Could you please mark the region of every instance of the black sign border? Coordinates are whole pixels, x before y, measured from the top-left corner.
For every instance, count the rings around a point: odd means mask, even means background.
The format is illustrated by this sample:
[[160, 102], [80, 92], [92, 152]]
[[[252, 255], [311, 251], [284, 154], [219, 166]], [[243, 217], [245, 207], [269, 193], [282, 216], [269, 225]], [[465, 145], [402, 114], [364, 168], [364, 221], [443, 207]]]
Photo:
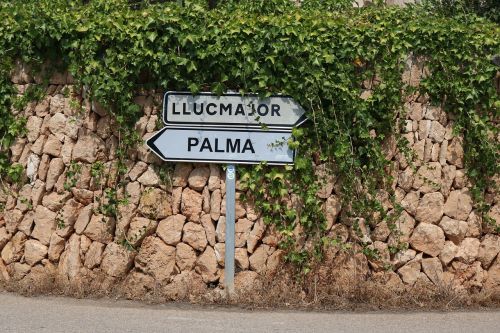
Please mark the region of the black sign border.
[[[214, 123], [192, 122], [182, 122], [168, 121], [167, 116], [167, 99], [168, 95], [188, 95], [194, 96], [191, 92], [168, 91], [164, 94], [163, 101], [162, 119], [165, 126], [189, 126], [208, 127], [212, 126], [217, 127], [226, 127], [233, 126], [239, 128], [247, 128], [251, 129], [260, 128], [264, 128], [260, 125], [256, 124], [256, 125], [245, 123]], [[290, 129], [297, 127], [301, 125], [308, 120], [305, 113], [297, 120], [296, 124], [291, 125], [269, 124], [262, 124], [271, 129]], [[215, 97], [226, 96], [238, 96], [242, 97], [246, 96], [251, 97], [257, 97], [260, 95], [252, 93], [243, 95], [238, 93], [227, 93], [220, 95], [210, 92], [201, 92], [195, 95], [217, 96]], [[274, 97], [289, 98], [293, 100], [292, 96], [286, 95], [272, 95], [268, 97]]]
[[[291, 165], [295, 164], [296, 150], [292, 150], [293, 153], [292, 162], [268, 161], [226, 160], [222, 159], [206, 159], [172, 158], [165, 157], [153, 142], [167, 130], [204, 130], [213, 131], [236, 132], [255, 132], [262, 133], [262, 130], [238, 128], [231, 129], [191, 127], [184, 127], [168, 126], [163, 128], [150, 138], [146, 140], [146, 145], [162, 160], [166, 162], [183, 162], [200, 163], [239, 164], [256, 165], [264, 162], [269, 165]], [[277, 130], [269, 130], [265, 132], [280, 133], [291, 133], [291, 131]]]

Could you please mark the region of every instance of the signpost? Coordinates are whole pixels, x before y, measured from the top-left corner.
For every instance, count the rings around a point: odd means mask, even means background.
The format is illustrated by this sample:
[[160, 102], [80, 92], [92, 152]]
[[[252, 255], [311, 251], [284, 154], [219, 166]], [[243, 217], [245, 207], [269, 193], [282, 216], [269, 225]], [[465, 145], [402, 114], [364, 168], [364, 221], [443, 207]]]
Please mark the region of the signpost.
[[234, 292], [235, 252], [235, 193], [236, 171], [235, 164], [258, 164], [264, 161], [271, 165], [285, 165], [294, 163], [295, 152], [288, 147], [288, 141], [292, 136], [292, 129], [306, 121], [305, 112], [291, 97], [279, 95], [263, 98], [253, 94], [245, 95], [230, 93], [219, 96], [211, 93], [201, 93], [195, 96], [188, 92], [167, 92], [164, 97], [163, 120], [166, 126], [147, 141], [146, 145], [164, 161], [185, 162], [228, 163], [226, 170], [226, 219], [225, 260], [225, 288], [230, 294]]

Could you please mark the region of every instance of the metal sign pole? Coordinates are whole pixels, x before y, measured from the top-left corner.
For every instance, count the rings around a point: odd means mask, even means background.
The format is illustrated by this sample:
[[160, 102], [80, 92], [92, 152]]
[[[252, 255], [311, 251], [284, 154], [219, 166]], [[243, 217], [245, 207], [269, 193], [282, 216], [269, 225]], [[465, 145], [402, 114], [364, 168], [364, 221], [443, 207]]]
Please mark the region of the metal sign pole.
[[225, 285], [228, 295], [234, 294], [235, 257], [235, 187], [236, 169], [234, 164], [228, 164], [226, 171], [226, 217], [225, 240]]

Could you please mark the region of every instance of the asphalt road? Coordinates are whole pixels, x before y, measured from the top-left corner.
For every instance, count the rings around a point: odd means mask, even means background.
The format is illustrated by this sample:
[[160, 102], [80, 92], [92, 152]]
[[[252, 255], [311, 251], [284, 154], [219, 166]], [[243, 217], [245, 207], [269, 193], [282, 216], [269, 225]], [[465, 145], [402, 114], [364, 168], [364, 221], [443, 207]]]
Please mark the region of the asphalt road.
[[170, 304], [163, 306], [152, 306], [126, 301], [100, 300], [81, 300], [59, 297], [44, 297], [28, 298], [7, 293], [0, 293], [0, 332], [48, 332], [52, 333], [63, 332], [121, 332], [152, 332], [278, 332], [396, 332], [500, 332], [500, 311], [438, 313], [440, 312], [396, 313], [372, 312], [368, 313], [355, 313], [335, 312], [331, 313], [280, 311], [253, 311], [237, 309], [199, 307], [183, 304]]

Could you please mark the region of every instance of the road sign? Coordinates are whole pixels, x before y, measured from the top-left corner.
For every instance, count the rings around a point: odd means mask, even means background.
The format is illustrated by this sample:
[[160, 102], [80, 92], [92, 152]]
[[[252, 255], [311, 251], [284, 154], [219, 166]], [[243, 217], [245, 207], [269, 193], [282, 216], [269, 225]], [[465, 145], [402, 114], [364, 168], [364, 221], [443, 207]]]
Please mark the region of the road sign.
[[266, 98], [262, 98], [255, 94], [245, 95], [234, 93], [229, 93], [219, 96], [212, 93], [202, 93], [194, 95], [188, 92], [167, 92], [164, 97], [163, 110], [163, 121], [168, 126], [194, 126], [245, 128], [260, 128], [264, 125], [271, 129], [289, 129], [298, 126], [307, 120], [304, 109], [289, 96], [273, 96]]
[[147, 141], [147, 145], [162, 159], [166, 161], [202, 162], [224, 163], [255, 164], [265, 161], [271, 165], [277, 165], [292, 164], [294, 160], [294, 151], [288, 147], [288, 141], [291, 137], [291, 131], [285, 131], [271, 130], [265, 131], [254, 129], [219, 129], [195, 128], [165, 127]]

